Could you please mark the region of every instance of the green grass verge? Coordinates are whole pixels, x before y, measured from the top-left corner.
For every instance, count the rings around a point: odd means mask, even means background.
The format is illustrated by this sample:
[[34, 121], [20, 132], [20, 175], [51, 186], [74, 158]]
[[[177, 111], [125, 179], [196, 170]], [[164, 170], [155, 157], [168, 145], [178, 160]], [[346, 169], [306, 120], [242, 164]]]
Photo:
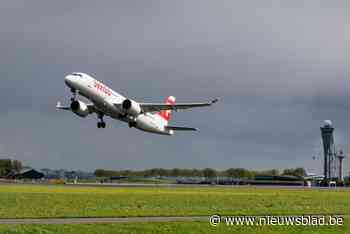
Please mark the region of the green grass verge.
[[291, 214], [295, 215], [308, 214], [350, 214], [350, 190], [297, 189], [251, 188], [218, 187], [142, 188], [81, 187], [24, 185], [0, 185], [0, 218], [69, 217], [104, 217], [157, 216], [193, 216], [218, 214], [225, 215], [286, 215]]
[[75, 234], [95, 234], [102, 233], [106, 234], [113, 233], [165, 233], [169, 234], [176, 233], [231, 233], [245, 234], [247, 233], [264, 234], [300, 234], [304, 233], [311, 234], [315, 234], [350, 233], [350, 223], [348, 222], [343, 226], [321, 226], [315, 227], [309, 226], [305, 227], [301, 226], [265, 226], [261, 227], [243, 226], [229, 226], [221, 225], [217, 227], [211, 227], [207, 222], [187, 222], [183, 223], [179, 222], [170, 222], [166, 223], [133, 223], [111, 224], [89, 224], [67, 225], [8, 225], [0, 226], [0, 233], [17, 234], [37, 233], [44, 234], [56, 233]]

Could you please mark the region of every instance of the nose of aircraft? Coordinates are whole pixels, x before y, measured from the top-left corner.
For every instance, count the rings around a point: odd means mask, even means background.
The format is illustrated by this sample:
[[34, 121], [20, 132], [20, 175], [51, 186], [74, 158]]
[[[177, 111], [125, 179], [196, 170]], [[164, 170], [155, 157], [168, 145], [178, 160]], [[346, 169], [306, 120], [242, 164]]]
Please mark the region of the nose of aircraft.
[[72, 75], [68, 75], [66, 76], [65, 76], [64, 80], [67, 86], [72, 87], [73, 85], [73, 81], [74, 77]]

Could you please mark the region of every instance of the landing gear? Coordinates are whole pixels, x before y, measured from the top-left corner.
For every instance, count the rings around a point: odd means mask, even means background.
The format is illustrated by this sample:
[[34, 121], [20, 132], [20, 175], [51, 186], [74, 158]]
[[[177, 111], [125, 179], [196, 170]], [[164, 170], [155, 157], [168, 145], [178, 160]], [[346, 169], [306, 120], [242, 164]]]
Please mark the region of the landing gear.
[[136, 125], [136, 121], [133, 120], [128, 122], [129, 128], [135, 127]]
[[77, 97], [77, 93], [78, 94], [76, 90], [77, 89], [71, 89], [71, 91], [73, 95], [72, 99], [71, 97], [71, 102], [72, 102], [76, 101]]
[[128, 124], [129, 122], [129, 128], [136, 127], [136, 119], [130, 116], [129, 119]]
[[98, 117], [100, 121], [97, 123], [97, 127], [100, 128], [105, 128], [106, 127], [106, 123], [103, 121], [103, 117], [104, 115], [100, 113], [99, 112]]
[[75, 111], [79, 109], [79, 105], [80, 105], [78, 101], [77, 102], [77, 98], [78, 92], [76, 91], [77, 90], [72, 88], [71, 90], [73, 97], [71, 99], [71, 104], [70, 106], [72, 111]]
[[106, 127], [106, 123], [104, 122], [98, 122], [97, 125], [98, 128], [105, 128]]

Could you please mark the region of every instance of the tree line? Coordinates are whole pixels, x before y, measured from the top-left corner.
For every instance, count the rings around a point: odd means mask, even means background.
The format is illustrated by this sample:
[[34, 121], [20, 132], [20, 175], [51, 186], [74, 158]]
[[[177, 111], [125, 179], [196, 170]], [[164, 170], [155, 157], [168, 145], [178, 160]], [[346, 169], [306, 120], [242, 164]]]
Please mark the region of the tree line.
[[21, 171], [22, 169], [22, 164], [21, 162], [17, 160], [5, 159], [0, 159], [0, 177], [6, 176], [11, 172], [15, 172], [17, 173]]
[[269, 170], [261, 171], [248, 170], [243, 168], [230, 168], [226, 170], [216, 170], [212, 168], [198, 169], [183, 169], [177, 168], [169, 169], [159, 168], [155, 168], [143, 170], [114, 170], [96, 169], [94, 173], [96, 177], [116, 177], [121, 176], [134, 177], [195, 177], [214, 178], [218, 176], [223, 177], [237, 178], [252, 179], [258, 176], [291, 176], [302, 177], [306, 176], [306, 172], [304, 168], [299, 167], [299, 168], [284, 169], [281, 173], [278, 169], [273, 169]]

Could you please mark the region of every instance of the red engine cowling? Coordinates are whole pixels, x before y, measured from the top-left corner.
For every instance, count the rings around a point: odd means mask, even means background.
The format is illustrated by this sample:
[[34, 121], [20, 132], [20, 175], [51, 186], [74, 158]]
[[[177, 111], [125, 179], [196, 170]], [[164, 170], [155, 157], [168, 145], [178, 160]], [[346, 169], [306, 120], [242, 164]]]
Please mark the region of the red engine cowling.
[[89, 110], [87, 106], [84, 102], [78, 100], [71, 102], [71, 108], [72, 112], [79, 116], [84, 118], [85, 117], [89, 114]]
[[140, 114], [142, 110], [139, 104], [133, 100], [127, 99], [123, 101], [122, 104], [123, 109], [127, 112], [126, 113], [135, 117], [136, 117]]

